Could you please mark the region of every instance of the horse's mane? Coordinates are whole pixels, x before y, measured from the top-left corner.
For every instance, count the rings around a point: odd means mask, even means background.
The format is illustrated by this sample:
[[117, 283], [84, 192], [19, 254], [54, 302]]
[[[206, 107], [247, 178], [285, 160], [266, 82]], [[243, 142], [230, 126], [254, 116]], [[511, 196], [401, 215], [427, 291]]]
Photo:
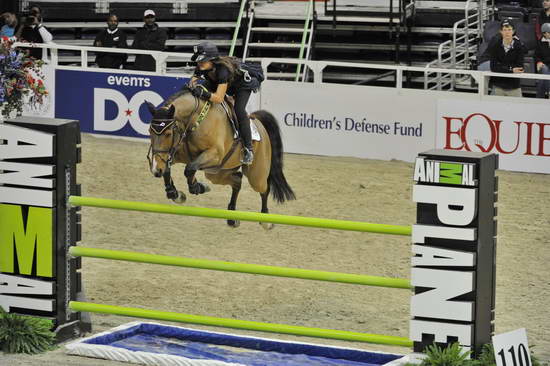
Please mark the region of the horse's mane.
[[185, 85], [182, 89], [177, 92], [169, 97], [165, 100], [161, 107], [166, 107], [173, 103], [175, 100], [184, 95], [188, 93], [190, 93], [191, 90], [189, 86]]

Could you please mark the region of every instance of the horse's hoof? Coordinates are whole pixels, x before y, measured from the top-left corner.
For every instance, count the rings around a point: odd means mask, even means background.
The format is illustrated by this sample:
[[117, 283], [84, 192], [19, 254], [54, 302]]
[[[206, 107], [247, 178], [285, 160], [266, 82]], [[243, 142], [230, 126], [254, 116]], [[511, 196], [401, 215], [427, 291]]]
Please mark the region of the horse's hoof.
[[196, 183], [189, 187], [189, 192], [192, 194], [198, 195], [201, 194], [208, 192], [211, 190], [209, 186], [203, 183], [197, 182]]
[[260, 224], [265, 230], [269, 230], [273, 229], [275, 225], [272, 223], [261, 222]]
[[240, 226], [240, 220], [227, 220], [228, 227], [229, 226], [233, 228], [236, 228]]
[[181, 191], [177, 191], [178, 195], [176, 198], [172, 199], [174, 203], [178, 204], [182, 204], [186, 202], [186, 195]]

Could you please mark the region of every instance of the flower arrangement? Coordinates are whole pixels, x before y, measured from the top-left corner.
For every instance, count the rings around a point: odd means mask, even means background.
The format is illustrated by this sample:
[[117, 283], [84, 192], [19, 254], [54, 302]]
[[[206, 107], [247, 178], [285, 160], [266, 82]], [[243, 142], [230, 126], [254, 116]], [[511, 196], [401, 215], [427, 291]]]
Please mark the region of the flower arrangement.
[[15, 111], [18, 115], [22, 113], [24, 102], [30, 103], [32, 107], [42, 104], [44, 99], [48, 94], [43, 81], [44, 77], [41, 68], [44, 62], [27, 56], [24, 52], [17, 50], [12, 47], [14, 42], [13, 38], [2, 37], [0, 41], [0, 107], [3, 116], [7, 118]]

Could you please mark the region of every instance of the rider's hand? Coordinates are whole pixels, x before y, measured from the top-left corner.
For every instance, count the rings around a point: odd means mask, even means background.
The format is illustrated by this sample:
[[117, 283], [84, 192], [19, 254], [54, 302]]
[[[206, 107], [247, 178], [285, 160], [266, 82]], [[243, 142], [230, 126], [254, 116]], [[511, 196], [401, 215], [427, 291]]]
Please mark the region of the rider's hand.
[[203, 88], [201, 87], [194, 87], [191, 91], [194, 96], [204, 100], [209, 100], [211, 96], [211, 93]]
[[188, 85], [190, 88], [194, 88], [196, 86], [198, 79], [196, 76], [194, 76], [189, 80]]

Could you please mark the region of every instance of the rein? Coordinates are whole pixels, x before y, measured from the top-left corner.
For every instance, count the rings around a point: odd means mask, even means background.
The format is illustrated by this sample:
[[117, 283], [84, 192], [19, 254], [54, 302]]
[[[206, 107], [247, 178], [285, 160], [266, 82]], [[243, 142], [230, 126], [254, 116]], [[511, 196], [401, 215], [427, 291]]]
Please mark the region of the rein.
[[[162, 127], [162, 129], [156, 129], [152, 127], [149, 129], [156, 135], [160, 136], [169, 128], [173, 131], [172, 140], [172, 144], [168, 150], [155, 149], [151, 142], [148, 150], [147, 157], [150, 169], [152, 169], [152, 160], [154, 156], [160, 153], [168, 153], [169, 155], [167, 160], [160, 158], [166, 165], [166, 171], [169, 172], [171, 164], [173, 160], [177, 150], [183, 141], [185, 141], [188, 152], [191, 158], [188, 138], [187, 137], [198, 128], [205, 119], [210, 109], [212, 103], [208, 101], [204, 104], [199, 115], [194, 123], [189, 122], [198, 109], [200, 104], [198, 98], [195, 98], [195, 108], [187, 119], [185, 128], [183, 131], [177, 124], [175, 118], [169, 119], [153, 119], [151, 122], [151, 127], [154, 122], [161, 122], [158, 126]], [[179, 137], [176, 144], [175, 134], [178, 133]]]

